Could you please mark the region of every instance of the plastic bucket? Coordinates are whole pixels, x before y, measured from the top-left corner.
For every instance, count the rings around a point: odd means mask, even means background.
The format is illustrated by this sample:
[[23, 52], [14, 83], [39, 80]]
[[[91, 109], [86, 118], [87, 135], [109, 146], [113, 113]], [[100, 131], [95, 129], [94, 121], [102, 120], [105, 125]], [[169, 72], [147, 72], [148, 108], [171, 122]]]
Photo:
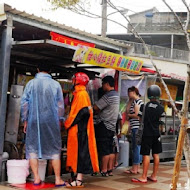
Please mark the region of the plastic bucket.
[[128, 141], [124, 141], [120, 140], [119, 143], [119, 156], [118, 163], [122, 163], [121, 167], [128, 167], [129, 165], [129, 143]]
[[22, 184], [26, 183], [26, 178], [29, 174], [29, 161], [27, 160], [8, 160], [7, 163], [7, 169], [8, 183], [17, 184]]

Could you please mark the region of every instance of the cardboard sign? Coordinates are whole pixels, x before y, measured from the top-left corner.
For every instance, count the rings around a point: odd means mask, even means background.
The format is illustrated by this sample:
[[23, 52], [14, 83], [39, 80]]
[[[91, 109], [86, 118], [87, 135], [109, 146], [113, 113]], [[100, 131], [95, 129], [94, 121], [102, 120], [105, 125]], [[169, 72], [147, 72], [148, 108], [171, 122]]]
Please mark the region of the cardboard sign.
[[[169, 91], [173, 100], [174, 100], [175, 102], [176, 98], [178, 87], [173, 85], [167, 85]], [[168, 97], [165, 90], [163, 85], [159, 82], [156, 82], [156, 86], [157, 84], [161, 89], [161, 95], [160, 99], [169, 101]]]

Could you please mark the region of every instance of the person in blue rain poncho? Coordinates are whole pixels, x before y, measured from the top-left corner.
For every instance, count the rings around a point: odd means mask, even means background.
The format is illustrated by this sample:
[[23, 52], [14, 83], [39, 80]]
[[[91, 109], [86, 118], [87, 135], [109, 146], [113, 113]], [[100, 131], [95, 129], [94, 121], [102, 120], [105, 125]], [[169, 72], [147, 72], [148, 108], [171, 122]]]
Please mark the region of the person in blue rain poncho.
[[38, 73], [36, 74], [35, 78], [29, 81], [26, 86], [21, 100], [21, 118], [24, 123], [24, 131], [26, 134], [26, 159], [29, 159], [31, 168], [34, 174], [34, 185], [40, 185], [41, 181], [40, 177], [38, 173], [38, 159], [48, 159], [52, 160], [52, 164], [54, 169], [55, 175], [55, 186], [63, 186], [66, 184], [62, 180], [60, 176], [60, 172], [61, 164], [60, 160], [61, 146], [62, 145], [60, 128], [63, 120], [64, 108], [64, 104], [62, 90], [60, 85], [57, 81], [53, 80], [50, 74], [48, 74], [50, 71], [50, 66], [42, 64], [37, 69]]

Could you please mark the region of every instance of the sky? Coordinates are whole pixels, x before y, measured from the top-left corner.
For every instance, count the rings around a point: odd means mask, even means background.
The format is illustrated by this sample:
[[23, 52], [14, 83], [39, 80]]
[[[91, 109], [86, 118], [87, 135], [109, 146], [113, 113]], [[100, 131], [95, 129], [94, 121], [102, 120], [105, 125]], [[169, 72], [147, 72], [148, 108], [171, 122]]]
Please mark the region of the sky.
[[[101, 34], [101, 19], [96, 17], [96, 19], [83, 16], [79, 15], [67, 10], [61, 8], [54, 11], [50, 9], [50, 5], [47, 2], [47, 0], [0, 0], [0, 3], [4, 3], [8, 4], [17, 9], [37, 16], [41, 16], [47, 19], [58, 22], [62, 24], [88, 32], [95, 34]], [[133, 14], [139, 12], [156, 7], [160, 11], [168, 11], [168, 9], [164, 3], [160, 0], [111, 0], [120, 10], [124, 9], [128, 9], [127, 15]], [[117, 24], [108, 21], [108, 28], [107, 33], [109, 34], [118, 33], [116, 34], [127, 33], [126, 28], [122, 27]], [[89, 11], [95, 13], [93, 14], [101, 15], [101, 6], [100, 4], [101, 0], [90, 0], [90, 5], [86, 6]], [[116, 21], [121, 23], [127, 27], [127, 21], [117, 12], [110, 7], [108, 7], [108, 13], [115, 13], [108, 16], [108, 18]], [[166, 0], [169, 5], [176, 11], [187, 11], [183, 4], [181, 0]], [[190, 0], [186, 0], [187, 3], [190, 3]]]

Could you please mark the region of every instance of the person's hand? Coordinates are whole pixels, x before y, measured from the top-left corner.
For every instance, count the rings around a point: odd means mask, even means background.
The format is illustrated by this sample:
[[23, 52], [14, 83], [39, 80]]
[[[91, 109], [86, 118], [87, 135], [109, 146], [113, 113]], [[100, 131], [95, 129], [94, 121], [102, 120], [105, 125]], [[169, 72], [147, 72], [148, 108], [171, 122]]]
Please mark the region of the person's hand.
[[24, 127], [23, 132], [26, 133], [27, 127], [27, 121], [24, 121]]
[[120, 132], [117, 136], [117, 138], [121, 138], [121, 134]]

